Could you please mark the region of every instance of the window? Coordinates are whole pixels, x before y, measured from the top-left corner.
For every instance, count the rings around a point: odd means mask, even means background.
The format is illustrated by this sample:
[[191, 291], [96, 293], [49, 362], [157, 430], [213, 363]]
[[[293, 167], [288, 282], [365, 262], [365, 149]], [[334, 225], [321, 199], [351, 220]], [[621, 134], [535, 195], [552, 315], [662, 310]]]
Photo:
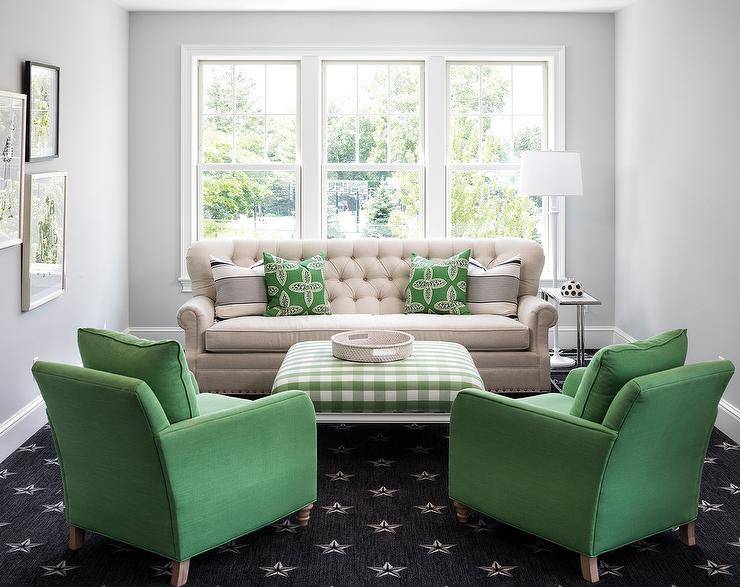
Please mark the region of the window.
[[324, 191], [324, 233], [328, 238], [369, 236], [386, 237], [414, 237], [423, 234], [423, 182], [424, 162], [423, 64], [402, 62], [325, 62], [323, 67]]
[[450, 207], [450, 235], [464, 237], [515, 236], [529, 238], [541, 243], [546, 241], [542, 198], [525, 198], [517, 196], [518, 167], [521, 151], [548, 148], [548, 101], [547, 62], [525, 62], [450, 62], [447, 66], [447, 105], [448, 127], [447, 152], [447, 197]]
[[[452, 237], [522, 236], [542, 243], [547, 258], [543, 278], [550, 274], [546, 212], [550, 202], [543, 198], [521, 198], [517, 193], [520, 154], [530, 149], [564, 149], [564, 47], [521, 48], [411, 49], [264, 46], [247, 48], [186, 46], [182, 47], [181, 284], [190, 291], [184, 252], [198, 238], [227, 237], [263, 238]], [[564, 216], [559, 215], [559, 279], [565, 275]], [[562, 198], [552, 198], [553, 209], [563, 212]]]
[[298, 236], [297, 214], [300, 189], [299, 168], [298, 64], [294, 62], [228, 62], [200, 61], [198, 176], [198, 238], [223, 237], [289, 238]]

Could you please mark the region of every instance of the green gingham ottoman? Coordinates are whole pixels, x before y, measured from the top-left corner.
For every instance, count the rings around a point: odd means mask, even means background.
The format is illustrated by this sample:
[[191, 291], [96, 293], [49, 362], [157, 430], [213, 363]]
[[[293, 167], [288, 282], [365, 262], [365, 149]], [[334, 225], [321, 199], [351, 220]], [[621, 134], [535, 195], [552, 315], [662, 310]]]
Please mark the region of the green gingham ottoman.
[[414, 341], [412, 355], [405, 360], [383, 363], [357, 363], [333, 358], [330, 341], [310, 341], [293, 344], [287, 353], [274, 381], [272, 394], [287, 390], [300, 390], [306, 392], [313, 402], [317, 412], [351, 412], [360, 413], [415, 412], [448, 413], [458, 392], [468, 388], [485, 389], [482, 380], [466, 348], [456, 343], [429, 341]]

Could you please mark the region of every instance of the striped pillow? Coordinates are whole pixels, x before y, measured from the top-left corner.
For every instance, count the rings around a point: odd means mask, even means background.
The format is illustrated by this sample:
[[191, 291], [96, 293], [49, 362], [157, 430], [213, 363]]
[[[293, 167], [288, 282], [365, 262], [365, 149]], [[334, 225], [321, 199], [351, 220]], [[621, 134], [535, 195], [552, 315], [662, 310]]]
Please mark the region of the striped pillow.
[[467, 302], [471, 314], [493, 314], [516, 317], [521, 265], [521, 258], [518, 254], [506, 260], [498, 263], [488, 270], [479, 262], [471, 257], [469, 264]]
[[228, 261], [214, 257], [210, 257], [210, 264], [216, 291], [215, 310], [216, 318], [225, 319], [243, 316], [261, 315], [267, 310], [267, 296], [265, 282], [264, 264], [262, 259], [249, 267], [242, 267]]

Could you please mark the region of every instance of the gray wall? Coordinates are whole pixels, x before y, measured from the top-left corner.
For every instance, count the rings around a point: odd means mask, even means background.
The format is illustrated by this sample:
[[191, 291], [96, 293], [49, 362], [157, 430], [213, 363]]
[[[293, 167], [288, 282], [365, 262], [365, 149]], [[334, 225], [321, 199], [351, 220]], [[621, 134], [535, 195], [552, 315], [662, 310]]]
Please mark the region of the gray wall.
[[[614, 19], [612, 14], [359, 14], [267, 14], [131, 13], [129, 113], [130, 201], [129, 247], [131, 327], [176, 326], [176, 310], [189, 294], [181, 294], [177, 280], [179, 274], [180, 44], [248, 45], [253, 44], [386, 44], [390, 46], [415, 45], [566, 45], [567, 148], [583, 152], [585, 196], [567, 202], [567, 273], [577, 278], [605, 302], [602, 307], [592, 310], [588, 317], [589, 326], [613, 326], [614, 288], [613, 168], [614, 154]], [[566, 309], [561, 323], [573, 325], [573, 318]]]
[[[616, 326], [633, 336], [641, 338], [672, 327], [689, 328], [690, 361], [711, 360], [720, 355], [740, 363], [740, 327], [738, 233], [740, 225], [740, 124], [738, 58], [740, 54], [740, 4], [735, 0], [696, 2], [689, 0], [640, 0], [616, 16], [617, 131], [616, 136]], [[740, 407], [740, 380], [736, 376], [724, 398]]]
[[20, 312], [21, 247], [0, 250], [0, 420], [4, 421], [39, 394], [29, 371], [34, 357], [57, 361], [78, 362], [74, 330], [81, 325], [103, 326], [122, 329], [128, 326], [127, 227], [127, 130], [128, 14], [109, 1], [64, 0], [3, 0], [0, 41], [0, 90], [21, 92], [21, 64], [26, 58], [61, 66], [61, 98], [60, 159], [26, 165], [26, 173], [60, 170], [69, 172], [67, 291], [60, 297], [28, 313]]

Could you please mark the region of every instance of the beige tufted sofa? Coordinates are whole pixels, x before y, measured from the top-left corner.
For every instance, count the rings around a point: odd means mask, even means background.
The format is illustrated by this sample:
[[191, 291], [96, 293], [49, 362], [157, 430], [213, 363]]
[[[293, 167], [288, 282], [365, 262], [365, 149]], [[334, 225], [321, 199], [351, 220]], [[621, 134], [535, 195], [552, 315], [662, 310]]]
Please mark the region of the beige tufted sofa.
[[[269, 394], [276, 373], [288, 348], [298, 341], [327, 339], [335, 333], [358, 328], [394, 329], [409, 332], [420, 340], [443, 340], [461, 343], [469, 350], [488, 389], [516, 391], [550, 391], [548, 329], [556, 324], [557, 314], [553, 306], [537, 297], [544, 256], [540, 246], [530, 240], [511, 238], [486, 239], [379, 239], [283, 240], [221, 239], [200, 241], [191, 246], [187, 254], [187, 265], [194, 296], [180, 308], [177, 320], [186, 333], [186, 358], [202, 390], [233, 394]], [[321, 252], [326, 252], [325, 281], [333, 315], [281, 317], [249, 316], [214, 322], [215, 291], [209, 263], [211, 255], [248, 267], [261, 257], [264, 250], [292, 260], [302, 260]], [[403, 313], [412, 252], [436, 260], [445, 259], [469, 247], [473, 257], [489, 267], [498, 259], [519, 253], [523, 260], [519, 295], [518, 320], [496, 315], [407, 315]]]

